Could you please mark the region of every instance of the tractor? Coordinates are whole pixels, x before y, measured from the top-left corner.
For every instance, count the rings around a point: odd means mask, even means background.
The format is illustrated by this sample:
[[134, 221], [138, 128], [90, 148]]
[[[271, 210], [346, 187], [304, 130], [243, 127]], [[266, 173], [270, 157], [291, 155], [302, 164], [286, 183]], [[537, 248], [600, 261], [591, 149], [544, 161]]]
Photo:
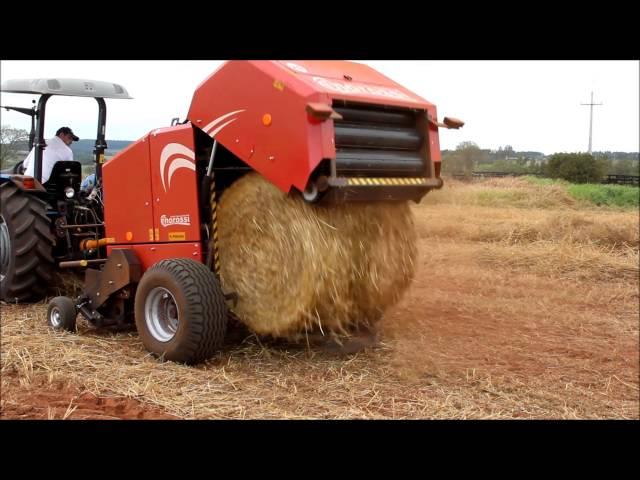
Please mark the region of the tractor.
[[[106, 99], [131, 99], [126, 89], [116, 83], [65, 79], [10, 80], [2, 82], [1, 91], [41, 95], [36, 108], [23, 110], [35, 117], [35, 177], [13, 174], [0, 177], [1, 298], [8, 303], [42, 299], [54, 269], [72, 268], [85, 270], [85, 282], [78, 298], [56, 297], [50, 300], [46, 318], [53, 329], [75, 331], [78, 313], [94, 327], [120, 327], [135, 324], [145, 348], [159, 358], [190, 364], [200, 363], [215, 354], [224, 341], [237, 292], [222, 290], [217, 232], [218, 200], [234, 183], [250, 172], [257, 172], [285, 194], [299, 197], [309, 204], [330, 205], [348, 202], [419, 201], [429, 190], [441, 188], [438, 128], [460, 128], [464, 122], [450, 117], [438, 122], [436, 106], [363, 64], [339, 61], [227, 61], [196, 88], [186, 119], [150, 131], [105, 163]], [[80, 191], [81, 163], [58, 161], [47, 184], [40, 183], [46, 101], [53, 95], [94, 97], [99, 106], [97, 138], [95, 144], [95, 183], [89, 191]]]
[[21, 161], [13, 169], [13, 174], [0, 174], [0, 247], [1, 251], [0, 272], [0, 298], [8, 303], [42, 299], [52, 281], [52, 274], [56, 268], [66, 268], [78, 265], [101, 263], [99, 248], [94, 244], [103, 237], [104, 227], [102, 196], [100, 188], [81, 192], [82, 166], [79, 161], [61, 161], [56, 163], [47, 182], [41, 184], [43, 150], [47, 147], [44, 137], [46, 105], [53, 95], [95, 98], [98, 105], [98, 125], [94, 150], [96, 173], [100, 178], [107, 145], [105, 140], [106, 118], [106, 99], [132, 99], [123, 87], [113, 83], [84, 80], [52, 79], [10, 80], [2, 82], [1, 89], [7, 92], [40, 95], [37, 105], [30, 109], [17, 107], [1, 107], [18, 111], [31, 116], [31, 130], [29, 138], [29, 149], [34, 148], [34, 177], [20, 175]]

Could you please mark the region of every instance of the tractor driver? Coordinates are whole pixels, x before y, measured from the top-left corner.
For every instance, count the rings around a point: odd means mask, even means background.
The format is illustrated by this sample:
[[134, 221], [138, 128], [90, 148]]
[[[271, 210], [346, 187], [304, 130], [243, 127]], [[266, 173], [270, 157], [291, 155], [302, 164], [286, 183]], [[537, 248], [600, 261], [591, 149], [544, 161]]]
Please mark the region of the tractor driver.
[[[42, 163], [42, 176], [41, 183], [45, 183], [48, 181], [55, 163], [59, 161], [73, 161], [73, 152], [70, 147], [71, 144], [79, 139], [69, 127], [60, 127], [56, 133], [56, 136], [46, 141], [47, 147], [43, 152]], [[24, 161], [23, 166], [25, 175], [34, 176], [34, 158], [35, 146]]]

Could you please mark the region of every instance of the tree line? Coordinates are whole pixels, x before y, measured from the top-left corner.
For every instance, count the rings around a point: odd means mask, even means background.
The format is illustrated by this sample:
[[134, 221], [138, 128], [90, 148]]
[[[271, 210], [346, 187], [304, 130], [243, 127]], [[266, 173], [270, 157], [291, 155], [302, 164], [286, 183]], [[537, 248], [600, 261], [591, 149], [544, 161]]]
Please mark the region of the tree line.
[[515, 152], [511, 146], [501, 147], [496, 151], [486, 150], [481, 149], [476, 143], [467, 141], [459, 144], [455, 150], [443, 150], [442, 155], [442, 173], [463, 175], [469, 177], [475, 172], [502, 172], [516, 174], [529, 174], [540, 175], [552, 178], [561, 178], [576, 183], [598, 183], [607, 175], [640, 175], [640, 161], [638, 152], [597, 152], [593, 154], [583, 153], [555, 153], [549, 156], [545, 156], [539, 152]]

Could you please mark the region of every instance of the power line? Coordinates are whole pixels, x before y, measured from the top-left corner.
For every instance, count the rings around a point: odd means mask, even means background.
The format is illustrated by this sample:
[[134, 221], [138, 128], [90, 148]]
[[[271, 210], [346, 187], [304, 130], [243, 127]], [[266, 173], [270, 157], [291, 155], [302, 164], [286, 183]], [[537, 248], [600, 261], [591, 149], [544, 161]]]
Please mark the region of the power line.
[[582, 103], [581, 105], [589, 105], [590, 107], [590, 115], [589, 136], [588, 153], [591, 154], [592, 152], [592, 135], [593, 113], [593, 106], [596, 105], [603, 105], [603, 103], [593, 103], [593, 92], [591, 92], [591, 102], [586, 104]]

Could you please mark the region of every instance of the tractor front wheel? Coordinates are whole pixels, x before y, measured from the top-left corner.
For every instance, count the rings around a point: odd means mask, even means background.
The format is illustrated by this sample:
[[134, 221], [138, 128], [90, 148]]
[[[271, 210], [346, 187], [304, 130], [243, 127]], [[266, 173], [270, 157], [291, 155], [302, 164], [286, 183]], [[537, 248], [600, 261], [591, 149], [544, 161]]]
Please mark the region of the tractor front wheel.
[[52, 248], [55, 242], [50, 229], [50, 221], [46, 214], [46, 203], [34, 195], [23, 191], [10, 181], [0, 185], [0, 299], [11, 303], [32, 300], [38, 300], [45, 296], [47, 288], [51, 282], [54, 263]]
[[187, 364], [195, 364], [210, 358], [223, 343], [227, 328], [227, 318], [228, 312], [223, 293], [217, 278], [205, 265], [190, 259], [179, 258], [160, 261], [145, 272], [137, 288], [135, 299], [135, 318], [137, 330], [146, 349], [156, 356], [164, 359]]

